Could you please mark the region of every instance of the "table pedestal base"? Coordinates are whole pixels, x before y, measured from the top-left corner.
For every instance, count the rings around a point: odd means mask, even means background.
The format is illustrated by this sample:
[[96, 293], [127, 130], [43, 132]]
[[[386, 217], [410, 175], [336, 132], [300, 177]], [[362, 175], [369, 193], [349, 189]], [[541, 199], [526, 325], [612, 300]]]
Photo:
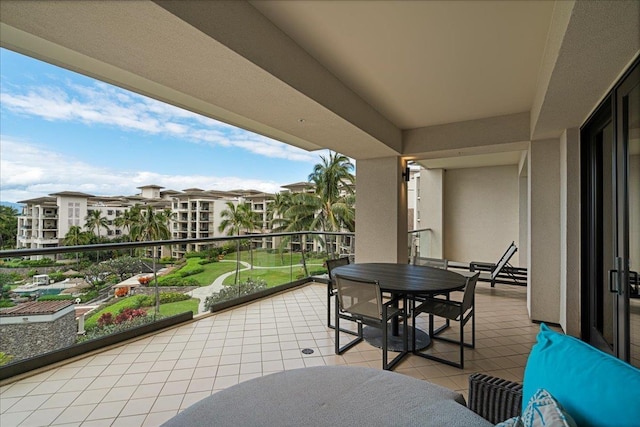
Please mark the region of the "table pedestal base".
[[[409, 352], [411, 349], [414, 330], [416, 334], [416, 349], [421, 350], [426, 348], [431, 345], [431, 339], [427, 333], [419, 329], [409, 326], [408, 332]], [[364, 340], [375, 347], [382, 348], [382, 331], [380, 328], [370, 327], [364, 327], [363, 332]], [[392, 325], [388, 324], [388, 350], [398, 352], [403, 351], [403, 346], [402, 337], [404, 325], [400, 324], [399, 327], [399, 336], [392, 336]]]

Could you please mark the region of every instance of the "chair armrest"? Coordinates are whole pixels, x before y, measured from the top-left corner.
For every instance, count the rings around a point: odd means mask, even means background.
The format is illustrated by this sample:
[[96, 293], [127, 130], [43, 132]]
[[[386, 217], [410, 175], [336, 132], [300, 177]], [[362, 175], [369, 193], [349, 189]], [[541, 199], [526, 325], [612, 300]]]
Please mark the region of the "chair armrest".
[[494, 424], [498, 423], [521, 414], [522, 406], [522, 385], [518, 383], [479, 373], [475, 373], [469, 376], [469, 384], [468, 407], [473, 411], [487, 420]]

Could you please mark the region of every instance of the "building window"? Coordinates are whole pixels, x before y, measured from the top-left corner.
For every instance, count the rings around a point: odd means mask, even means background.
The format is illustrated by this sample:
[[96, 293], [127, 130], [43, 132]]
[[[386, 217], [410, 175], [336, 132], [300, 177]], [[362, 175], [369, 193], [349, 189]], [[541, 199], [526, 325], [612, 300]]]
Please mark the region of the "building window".
[[114, 215], [114, 211], [112, 210], [108, 210], [107, 213], [108, 216], [112, 216]]

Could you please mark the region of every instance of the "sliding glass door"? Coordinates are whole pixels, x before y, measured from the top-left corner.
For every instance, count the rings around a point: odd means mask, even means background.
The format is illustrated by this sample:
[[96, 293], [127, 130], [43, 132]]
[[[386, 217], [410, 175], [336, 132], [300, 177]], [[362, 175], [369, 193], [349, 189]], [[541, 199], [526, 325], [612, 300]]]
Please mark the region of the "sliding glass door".
[[582, 290], [583, 338], [595, 346], [640, 367], [640, 298], [637, 272], [640, 268], [640, 69], [637, 63], [615, 88], [581, 130], [582, 168], [582, 224], [583, 248], [582, 269], [583, 285]]

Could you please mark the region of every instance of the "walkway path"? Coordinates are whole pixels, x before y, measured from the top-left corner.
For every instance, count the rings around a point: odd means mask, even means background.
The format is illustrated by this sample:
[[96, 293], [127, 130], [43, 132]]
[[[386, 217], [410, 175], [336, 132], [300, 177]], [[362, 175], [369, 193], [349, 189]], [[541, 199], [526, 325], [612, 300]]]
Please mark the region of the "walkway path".
[[[223, 282], [226, 278], [235, 274], [236, 273], [235, 268], [233, 271], [223, 274], [216, 278], [212, 284], [207, 286], [203, 286], [195, 289], [187, 293], [189, 295], [194, 298], [200, 298], [198, 313], [202, 313], [205, 312], [204, 304], [206, 296], [211, 296], [212, 292], [217, 292], [221, 290], [223, 286]], [[240, 271], [244, 271], [250, 269], [250, 264], [241, 260], [240, 262], [244, 268], [240, 269]], [[236, 263], [236, 260], [221, 260], [220, 262]]]

